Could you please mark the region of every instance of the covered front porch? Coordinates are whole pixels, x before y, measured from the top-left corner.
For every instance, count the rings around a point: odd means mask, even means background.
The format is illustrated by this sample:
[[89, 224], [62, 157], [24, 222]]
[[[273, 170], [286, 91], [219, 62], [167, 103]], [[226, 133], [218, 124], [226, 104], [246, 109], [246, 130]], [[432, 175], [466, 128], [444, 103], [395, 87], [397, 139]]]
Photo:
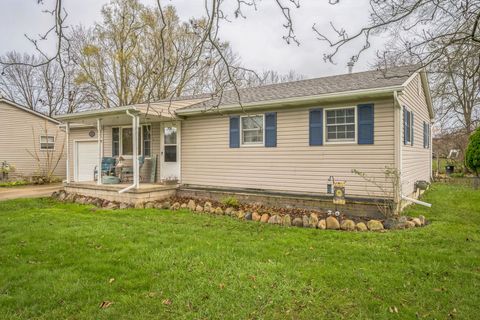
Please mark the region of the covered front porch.
[[200, 102], [193, 100], [176, 102], [172, 101], [88, 111], [64, 115], [58, 117], [65, 129], [67, 140], [66, 150], [67, 174], [64, 184], [70, 191], [88, 196], [96, 196], [103, 195], [113, 201], [119, 201], [126, 197], [138, 199], [148, 193], [148, 197], [166, 193], [181, 182], [180, 162], [181, 158], [180, 146], [181, 132], [181, 120], [176, 117], [174, 110], [179, 107]]

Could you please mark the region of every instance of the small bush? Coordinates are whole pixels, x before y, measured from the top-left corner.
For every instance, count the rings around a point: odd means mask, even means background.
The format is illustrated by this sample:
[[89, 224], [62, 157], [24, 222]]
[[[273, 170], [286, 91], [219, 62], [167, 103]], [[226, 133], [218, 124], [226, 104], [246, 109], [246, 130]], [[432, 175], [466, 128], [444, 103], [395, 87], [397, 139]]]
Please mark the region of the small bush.
[[466, 175], [462, 172], [458, 173], [453, 173], [449, 176], [452, 178], [462, 178]]
[[237, 208], [241, 205], [240, 204], [238, 200], [235, 196], [229, 196], [224, 198], [220, 201], [226, 206], [228, 206]]
[[469, 143], [466, 151], [465, 162], [466, 166], [474, 172], [475, 172], [478, 177], [480, 173], [480, 128], [479, 128], [470, 136], [469, 141]]
[[26, 181], [22, 180], [16, 180], [18, 181], [1, 182], [0, 183], [0, 187], [11, 187], [18, 186], [26, 185], [30, 184]]

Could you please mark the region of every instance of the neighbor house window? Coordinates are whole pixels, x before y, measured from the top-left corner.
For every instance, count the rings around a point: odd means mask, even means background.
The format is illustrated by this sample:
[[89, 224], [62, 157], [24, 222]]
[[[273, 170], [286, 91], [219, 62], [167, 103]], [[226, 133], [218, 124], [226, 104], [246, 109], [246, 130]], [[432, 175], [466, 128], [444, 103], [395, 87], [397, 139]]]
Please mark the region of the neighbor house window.
[[46, 135], [40, 137], [40, 150], [54, 150], [55, 146], [55, 138], [54, 136], [50, 136]]
[[241, 139], [242, 145], [263, 145], [264, 141], [264, 115], [256, 115], [254, 116], [245, 116], [241, 117]]
[[350, 108], [332, 109], [327, 109], [325, 112], [326, 133], [327, 137], [326, 142], [336, 142], [355, 141], [355, 107]]

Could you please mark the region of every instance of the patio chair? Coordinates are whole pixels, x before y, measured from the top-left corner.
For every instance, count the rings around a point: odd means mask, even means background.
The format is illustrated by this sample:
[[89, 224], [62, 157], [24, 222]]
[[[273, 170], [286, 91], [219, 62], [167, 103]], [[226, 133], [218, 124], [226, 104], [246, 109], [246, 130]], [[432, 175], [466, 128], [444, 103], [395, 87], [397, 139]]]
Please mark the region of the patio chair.
[[[101, 175], [99, 176], [114, 176], [115, 174], [116, 159], [113, 157], [104, 157], [102, 158], [101, 167]], [[94, 171], [94, 180], [97, 181], [98, 177], [98, 166], [95, 166]]]
[[[119, 169], [120, 180], [123, 182], [128, 182], [132, 180], [133, 178], [133, 160], [131, 159], [123, 159], [122, 164], [122, 165]], [[145, 158], [142, 154], [141, 156], [138, 156], [139, 164], [139, 169], [140, 171], [145, 162]], [[140, 181], [143, 181], [143, 178], [140, 174]]]

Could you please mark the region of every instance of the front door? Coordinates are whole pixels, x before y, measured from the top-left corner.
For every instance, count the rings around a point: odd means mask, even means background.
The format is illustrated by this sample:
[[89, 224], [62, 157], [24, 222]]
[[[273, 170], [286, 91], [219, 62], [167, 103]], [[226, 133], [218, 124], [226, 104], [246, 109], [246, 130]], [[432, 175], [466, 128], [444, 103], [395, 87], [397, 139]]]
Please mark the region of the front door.
[[166, 122], [161, 124], [161, 169], [160, 167], [161, 179], [162, 181], [169, 180], [180, 180], [180, 122], [177, 121], [173, 122]]

